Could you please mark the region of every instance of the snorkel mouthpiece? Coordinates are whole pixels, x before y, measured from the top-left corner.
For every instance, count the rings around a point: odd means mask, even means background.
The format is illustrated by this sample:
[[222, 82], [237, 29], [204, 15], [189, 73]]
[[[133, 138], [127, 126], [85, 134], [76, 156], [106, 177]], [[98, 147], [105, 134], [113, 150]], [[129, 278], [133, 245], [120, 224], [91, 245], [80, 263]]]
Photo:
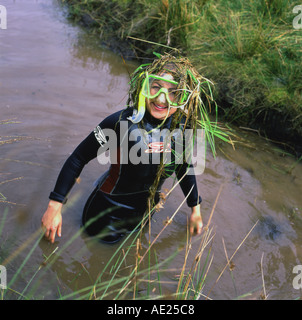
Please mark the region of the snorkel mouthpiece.
[[142, 90], [141, 89], [139, 96], [138, 107], [137, 111], [135, 108], [133, 111], [133, 112], [132, 116], [128, 117], [128, 120], [132, 121], [134, 123], [138, 123], [143, 119], [145, 112], [146, 108], [145, 97], [142, 92]]

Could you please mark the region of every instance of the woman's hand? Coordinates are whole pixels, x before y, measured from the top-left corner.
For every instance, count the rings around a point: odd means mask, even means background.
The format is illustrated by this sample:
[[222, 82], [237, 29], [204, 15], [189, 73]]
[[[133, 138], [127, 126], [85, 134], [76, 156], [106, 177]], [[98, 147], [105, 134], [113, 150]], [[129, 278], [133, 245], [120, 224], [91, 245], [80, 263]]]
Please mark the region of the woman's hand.
[[45, 238], [51, 242], [52, 243], [54, 243], [55, 238], [56, 234], [56, 232], [59, 237], [61, 237], [62, 223], [62, 217], [61, 213], [62, 207], [62, 203], [56, 201], [50, 200], [48, 207], [42, 218], [41, 224], [43, 229], [45, 233]]
[[200, 209], [200, 205], [196, 205], [198, 206], [192, 207], [192, 211], [189, 222], [190, 226], [190, 234], [193, 235], [197, 235], [201, 233], [203, 225]]

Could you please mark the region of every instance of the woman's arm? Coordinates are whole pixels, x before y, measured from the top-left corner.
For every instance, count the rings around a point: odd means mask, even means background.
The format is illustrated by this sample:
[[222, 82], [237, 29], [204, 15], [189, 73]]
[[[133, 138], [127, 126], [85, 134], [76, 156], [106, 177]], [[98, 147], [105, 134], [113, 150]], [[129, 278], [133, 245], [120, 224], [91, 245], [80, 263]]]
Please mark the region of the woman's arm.
[[[203, 225], [200, 207], [202, 200], [199, 193], [196, 180], [196, 176], [191, 174], [187, 174], [188, 164], [181, 164], [176, 172], [177, 177], [180, 182], [180, 186], [184, 194], [187, 198], [187, 204], [191, 209], [191, 213], [189, 222], [189, 226], [190, 234], [192, 235], [201, 233]], [[192, 166], [191, 167], [192, 170]]]
[[[54, 190], [50, 194], [49, 198], [50, 200], [47, 209], [42, 218], [42, 227], [45, 232], [46, 238], [52, 242], [54, 242], [56, 233], [61, 237], [62, 225], [62, 216], [61, 214], [62, 206], [67, 200], [67, 196], [84, 167], [88, 162], [97, 157], [98, 151], [101, 144], [97, 136], [95, 131], [93, 131], [81, 142], [64, 164], [57, 179]], [[114, 130], [117, 122], [119, 120], [121, 111], [119, 111], [105, 118], [98, 126], [103, 129], [106, 128]]]
[[67, 196], [85, 165], [91, 160], [97, 156], [97, 152], [99, 145], [92, 132], [75, 150], [72, 154], [66, 161], [61, 170], [54, 189], [49, 196], [50, 200], [41, 221], [42, 229], [44, 230], [46, 239], [53, 243], [55, 239], [56, 233], [60, 238], [62, 230], [62, 214], [61, 214], [63, 203], [67, 202]]
[[52, 200], [63, 203], [67, 202], [67, 196], [72, 188], [83, 169], [86, 164], [93, 159], [97, 157], [97, 152], [100, 145], [97, 141], [93, 132], [92, 131], [79, 145], [74, 151], [68, 158], [64, 164], [60, 172], [55, 185], [53, 192], [51, 192], [49, 198]]
[[53, 192], [50, 193], [48, 206], [42, 218], [41, 224], [45, 234], [46, 239], [53, 243], [55, 240], [56, 234], [61, 238], [62, 226], [62, 209], [63, 205], [67, 200], [67, 196], [84, 167], [88, 162], [97, 156], [98, 144], [92, 132], [75, 150], [72, 154], [66, 161], [61, 170], [59, 175]]

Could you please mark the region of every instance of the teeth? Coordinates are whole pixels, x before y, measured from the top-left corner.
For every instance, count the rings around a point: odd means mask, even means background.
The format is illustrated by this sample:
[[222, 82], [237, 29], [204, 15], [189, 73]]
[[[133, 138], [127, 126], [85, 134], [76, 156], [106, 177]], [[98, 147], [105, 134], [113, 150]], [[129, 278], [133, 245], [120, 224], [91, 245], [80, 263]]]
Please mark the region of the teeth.
[[164, 107], [158, 106], [156, 103], [155, 106], [160, 109], [166, 109], [165, 105]]

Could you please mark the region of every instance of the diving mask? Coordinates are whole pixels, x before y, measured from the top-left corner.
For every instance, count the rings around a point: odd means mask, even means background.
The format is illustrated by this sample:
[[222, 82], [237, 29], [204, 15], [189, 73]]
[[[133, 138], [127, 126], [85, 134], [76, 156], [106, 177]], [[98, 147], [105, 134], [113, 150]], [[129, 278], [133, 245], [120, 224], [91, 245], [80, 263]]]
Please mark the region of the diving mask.
[[179, 108], [183, 109], [189, 99], [190, 95], [190, 91], [186, 89], [177, 89], [178, 82], [161, 77], [157, 75], [150, 75], [146, 72], [146, 77], [142, 85], [142, 93], [145, 97], [149, 99], [153, 99], [157, 97], [162, 93], [164, 93], [166, 98], [170, 106], [170, 107]]

